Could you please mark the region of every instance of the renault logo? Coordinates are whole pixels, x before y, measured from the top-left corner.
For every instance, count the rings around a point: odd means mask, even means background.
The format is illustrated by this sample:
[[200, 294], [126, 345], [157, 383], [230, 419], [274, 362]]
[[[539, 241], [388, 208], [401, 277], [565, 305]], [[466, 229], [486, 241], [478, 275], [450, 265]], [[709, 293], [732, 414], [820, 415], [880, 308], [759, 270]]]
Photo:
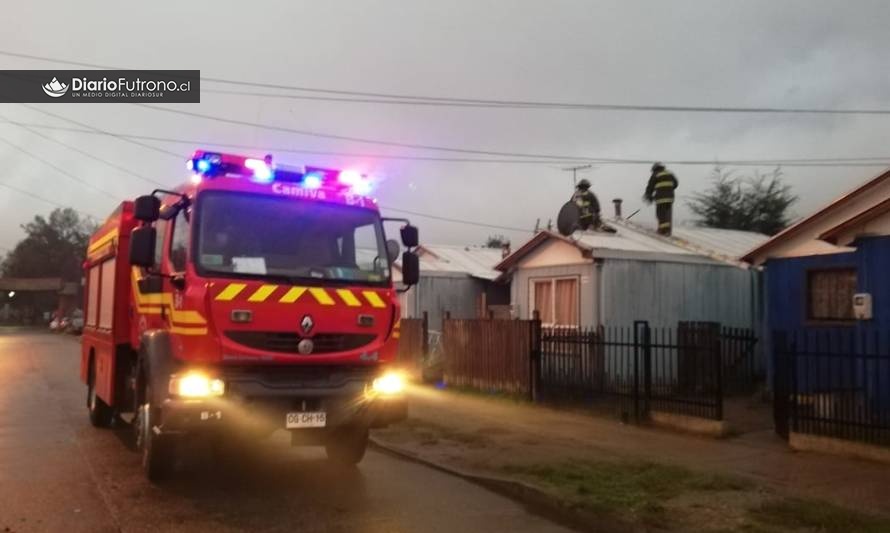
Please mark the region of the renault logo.
[[304, 334], [309, 334], [314, 327], [314, 321], [310, 315], [304, 315], [300, 323], [300, 325]]

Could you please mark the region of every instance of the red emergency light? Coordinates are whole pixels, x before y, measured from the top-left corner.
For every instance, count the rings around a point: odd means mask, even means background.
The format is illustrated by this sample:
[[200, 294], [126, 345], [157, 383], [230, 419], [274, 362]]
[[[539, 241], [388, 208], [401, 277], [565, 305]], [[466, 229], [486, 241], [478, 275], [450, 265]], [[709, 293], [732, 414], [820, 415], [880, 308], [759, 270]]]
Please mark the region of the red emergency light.
[[372, 179], [354, 170], [340, 170], [315, 167], [306, 167], [300, 168], [275, 165], [270, 154], [261, 159], [199, 150], [187, 162], [187, 168], [193, 173], [192, 178], [193, 183], [198, 183], [205, 178], [229, 177], [234, 178], [246, 178], [258, 183], [270, 183], [274, 181], [297, 183], [308, 189], [327, 188], [343, 190], [347, 189], [355, 194], [364, 196], [370, 193], [373, 187]]

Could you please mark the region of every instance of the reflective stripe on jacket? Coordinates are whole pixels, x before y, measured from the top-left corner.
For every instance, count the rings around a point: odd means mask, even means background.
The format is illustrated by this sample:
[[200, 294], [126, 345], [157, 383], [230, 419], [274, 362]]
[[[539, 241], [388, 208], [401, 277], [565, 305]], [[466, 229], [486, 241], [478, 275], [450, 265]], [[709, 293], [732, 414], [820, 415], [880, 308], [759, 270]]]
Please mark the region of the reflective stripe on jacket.
[[674, 201], [674, 192], [678, 185], [678, 181], [671, 171], [663, 170], [656, 173], [652, 174], [648, 183], [645, 194], [646, 198], [652, 200], [657, 204], [666, 203], [670, 203]]

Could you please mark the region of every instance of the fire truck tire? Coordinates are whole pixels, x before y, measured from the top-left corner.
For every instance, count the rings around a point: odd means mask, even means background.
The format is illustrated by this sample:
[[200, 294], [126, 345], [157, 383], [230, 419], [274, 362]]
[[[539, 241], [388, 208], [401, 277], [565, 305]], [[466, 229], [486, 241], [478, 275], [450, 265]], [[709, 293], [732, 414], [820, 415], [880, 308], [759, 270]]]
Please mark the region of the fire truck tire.
[[113, 409], [97, 395], [95, 388], [95, 366], [93, 361], [91, 360], [89, 369], [87, 401], [90, 422], [95, 427], [109, 427], [113, 419]]
[[325, 445], [326, 454], [329, 461], [339, 464], [346, 465], [356, 465], [363, 459], [368, 445], [369, 433], [367, 427], [358, 427], [348, 426], [334, 432], [328, 439]]
[[150, 481], [158, 481], [166, 477], [172, 471], [173, 463], [173, 444], [168, 437], [156, 434], [153, 430], [157, 417], [157, 409], [153, 407], [151, 388], [147, 383], [144, 390], [143, 402], [139, 407], [136, 419], [138, 423], [136, 428], [137, 436], [137, 448], [140, 452], [143, 471]]

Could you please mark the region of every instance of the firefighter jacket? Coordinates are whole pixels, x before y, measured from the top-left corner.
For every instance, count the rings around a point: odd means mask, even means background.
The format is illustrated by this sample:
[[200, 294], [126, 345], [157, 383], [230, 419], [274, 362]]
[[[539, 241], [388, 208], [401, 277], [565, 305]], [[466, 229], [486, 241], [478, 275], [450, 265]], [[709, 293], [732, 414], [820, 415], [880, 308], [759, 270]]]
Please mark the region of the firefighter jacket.
[[671, 171], [666, 170], [662, 170], [652, 174], [646, 188], [645, 197], [656, 204], [673, 203], [675, 195], [674, 192], [678, 185], [678, 181]]

